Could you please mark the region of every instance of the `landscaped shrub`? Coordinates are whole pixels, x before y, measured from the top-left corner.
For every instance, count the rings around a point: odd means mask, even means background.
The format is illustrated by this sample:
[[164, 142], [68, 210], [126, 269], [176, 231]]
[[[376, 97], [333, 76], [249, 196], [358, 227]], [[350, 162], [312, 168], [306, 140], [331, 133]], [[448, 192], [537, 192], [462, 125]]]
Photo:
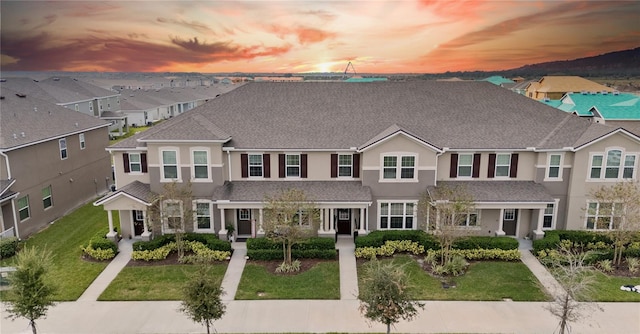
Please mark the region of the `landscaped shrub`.
[[518, 240], [508, 237], [475, 236], [471, 236], [469, 237], [465, 237], [455, 241], [453, 245], [453, 249], [496, 249], [509, 250], [518, 249], [519, 245]]
[[[330, 250], [328, 249], [310, 249], [300, 250], [292, 249], [292, 258], [297, 259], [335, 259], [337, 255], [337, 251], [334, 249]], [[249, 259], [256, 260], [270, 261], [273, 260], [284, 260], [284, 254], [282, 249], [247, 249], [247, 255]]]
[[[451, 249], [451, 255], [454, 256], [458, 255], [463, 257], [468, 260], [488, 260], [511, 261], [516, 261], [520, 260], [520, 254], [519, 250], [515, 249], [506, 250], [498, 249]], [[434, 255], [436, 259], [441, 257], [441, 250], [428, 250], [426, 258], [428, 257], [433, 258]]]
[[577, 244], [582, 244], [587, 245], [588, 243], [603, 242], [611, 245], [612, 241], [606, 232], [600, 232], [577, 230], [562, 230], [557, 232], [559, 236], [560, 240], [569, 240]]
[[534, 240], [533, 243], [533, 249], [535, 254], [538, 254], [540, 251], [552, 249], [557, 249], [560, 242], [560, 237], [557, 230], [553, 230], [551, 231], [546, 231], [544, 236], [542, 239]]
[[[231, 253], [227, 251], [212, 250], [199, 241], [191, 241], [185, 240], [184, 245], [185, 251], [190, 251], [194, 252], [194, 255], [185, 256], [180, 260], [184, 263], [194, 263], [200, 261], [221, 261], [229, 258]], [[132, 254], [132, 260], [139, 260], [150, 261], [166, 259], [171, 252], [177, 251], [178, 247], [176, 242], [170, 242], [160, 247], [152, 250], [134, 250]]]
[[114, 258], [116, 254], [114, 253], [113, 249], [109, 248], [105, 249], [101, 249], [99, 248], [97, 249], [90, 246], [85, 246], [87, 247], [82, 247], [82, 251], [87, 255], [92, 258], [96, 260], [104, 261], [105, 260], [109, 260]]
[[425, 250], [423, 246], [417, 242], [408, 240], [387, 240], [383, 246], [377, 247], [366, 247], [356, 248], [355, 253], [356, 258], [362, 258], [373, 259], [377, 256], [391, 256], [397, 252], [409, 252], [415, 255], [421, 254], [425, 252]]
[[105, 260], [109, 260], [115, 257], [118, 252], [118, 247], [116, 243], [106, 238], [106, 236], [109, 230], [106, 228], [101, 230], [92, 237], [89, 242], [85, 244], [80, 247], [84, 254], [96, 260], [104, 261]]
[[301, 242], [293, 245], [293, 249], [305, 250], [308, 249], [314, 249], [335, 250], [335, 240], [331, 238], [313, 237]]
[[356, 248], [367, 247], [379, 247], [384, 245], [387, 240], [408, 240], [417, 242], [426, 249], [438, 249], [439, 245], [433, 236], [421, 230], [400, 230], [398, 231], [374, 231], [365, 236], [358, 236], [355, 241]]
[[[231, 246], [230, 242], [218, 239], [215, 234], [202, 234], [189, 232], [184, 234], [183, 239], [185, 241], [196, 241], [206, 245], [209, 249], [221, 251], [231, 251]], [[133, 244], [133, 251], [155, 250], [172, 242], [175, 242], [175, 234], [165, 234], [148, 241], [138, 241]]]
[[282, 253], [282, 243], [273, 241], [270, 239], [265, 237], [261, 238], [251, 238], [247, 239], [246, 244], [247, 250], [280, 250]]
[[15, 255], [18, 249], [18, 244], [19, 246], [18, 239], [15, 237], [7, 237], [5, 238], [0, 238], [0, 258], [3, 259], [11, 257]]

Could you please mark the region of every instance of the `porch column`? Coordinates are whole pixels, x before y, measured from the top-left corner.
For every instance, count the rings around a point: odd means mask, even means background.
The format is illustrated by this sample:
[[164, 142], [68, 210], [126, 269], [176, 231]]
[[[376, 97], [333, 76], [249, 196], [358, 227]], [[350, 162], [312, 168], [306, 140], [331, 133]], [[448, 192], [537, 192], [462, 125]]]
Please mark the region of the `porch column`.
[[544, 216], [545, 209], [538, 209], [538, 215], [537, 226], [535, 230], [533, 231], [533, 235], [535, 240], [543, 238], [544, 236], [543, 226]]
[[329, 211], [330, 232], [335, 232], [334, 221], [334, 215], [335, 209], [331, 208]]
[[150, 241], [151, 237], [151, 234], [148, 228], [148, 224], [146, 210], [144, 210], [142, 211], [143, 217], [143, 232], [141, 236], [144, 242], [145, 241]]
[[263, 210], [261, 207], [259, 210], [259, 226], [258, 233], [264, 233], [263, 226]]
[[503, 236], [505, 235], [505, 231], [504, 233], [503, 229], [504, 209], [505, 208], [502, 208], [501, 210], [500, 208], [499, 226], [498, 230], [495, 232], [496, 236]]
[[18, 226], [19, 226], [18, 219], [16, 212], [17, 212], [15, 202], [16, 204], [16, 199], [14, 198], [15, 199], [11, 199], [12, 215], [13, 216], [14, 230], [16, 238], [20, 239], [19, 229]]
[[318, 233], [324, 232], [325, 230], [325, 225], [324, 227], [325, 222], [324, 217], [324, 209], [319, 209], [319, 220], [320, 218]]
[[357, 234], [362, 235], [366, 234], [367, 230], [366, 230], [364, 225], [365, 225], [366, 216], [365, 215], [365, 208], [360, 208], [359, 230]]
[[109, 210], [107, 211], [108, 217], [109, 231], [106, 236], [108, 240], [116, 241], [117, 237], [117, 233], [114, 230], [112, 214], [112, 210]]
[[219, 239], [224, 240], [228, 240], [228, 235], [227, 237], [228, 232], [226, 228], [225, 217], [225, 209], [221, 208], [220, 211], [221, 224], [221, 228], [219, 231], [218, 235]]

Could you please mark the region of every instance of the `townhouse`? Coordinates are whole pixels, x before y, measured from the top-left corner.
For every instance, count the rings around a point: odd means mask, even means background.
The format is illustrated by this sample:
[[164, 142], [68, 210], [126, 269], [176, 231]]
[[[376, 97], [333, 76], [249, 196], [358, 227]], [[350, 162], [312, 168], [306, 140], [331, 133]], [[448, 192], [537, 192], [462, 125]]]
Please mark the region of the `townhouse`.
[[[118, 215], [123, 235], [144, 238], [171, 231], [167, 222], [181, 219], [186, 205], [194, 209], [193, 225], [185, 228], [190, 231], [216, 233], [225, 238], [228, 225], [232, 225], [238, 237], [263, 236], [264, 197], [291, 188], [302, 189], [313, 199], [320, 213], [318, 234], [323, 236], [363, 234], [376, 230], [427, 228], [416, 207], [422, 195], [439, 187], [462, 186], [474, 197], [476, 211], [467, 214], [461, 228], [472, 234], [540, 238], [548, 229], [614, 229], [615, 216], [598, 215], [600, 204], [589, 199], [588, 192], [599, 186], [636, 178], [640, 138], [629, 131], [594, 123], [486, 82], [413, 81], [357, 83], [334, 82], [292, 83], [249, 83], [142, 133], [109, 147], [115, 166], [116, 190], [94, 203], [105, 207], [113, 231], [113, 216]], [[162, 192], [164, 184], [191, 184], [193, 197], [192, 203], [154, 202]], [[172, 210], [161, 219], [160, 230], [153, 230], [148, 211], [156, 204]]]
[[16, 236], [24, 239], [81, 205], [105, 193], [112, 182], [109, 155], [105, 150], [108, 145], [108, 122], [37, 98], [22, 91], [17, 91], [5, 86], [4, 81], [0, 87], [0, 236]]

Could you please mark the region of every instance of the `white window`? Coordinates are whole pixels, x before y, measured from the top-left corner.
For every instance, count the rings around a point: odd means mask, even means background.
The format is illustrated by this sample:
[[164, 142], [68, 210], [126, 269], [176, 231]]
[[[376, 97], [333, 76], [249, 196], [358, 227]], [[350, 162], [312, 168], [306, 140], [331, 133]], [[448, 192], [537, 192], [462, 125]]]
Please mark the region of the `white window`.
[[79, 105], [77, 104], [75, 104], [75, 111], [79, 111]]
[[29, 204], [29, 200], [28, 196], [25, 196], [17, 200], [18, 209], [19, 213], [19, 217], [20, 221], [24, 221], [30, 217]]
[[636, 154], [623, 154], [623, 151], [618, 149], [613, 149], [606, 152], [606, 154], [595, 154], [591, 156], [591, 162], [589, 178], [592, 179], [631, 179], [635, 178], [636, 160], [637, 162]]
[[286, 157], [286, 177], [300, 177], [300, 155], [298, 154], [287, 154]]
[[129, 168], [130, 172], [141, 172], [141, 166], [142, 168], [141, 161], [141, 157], [140, 153], [129, 153]]
[[59, 142], [60, 158], [63, 160], [67, 158], [68, 157], [67, 148], [66, 138], [61, 138], [63, 139], [59, 139]]
[[415, 229], [414, 218], [414, 209], [416, 206], [416, 202], [380, 202], [379, 211], [379, 229]]
[[504, 213], [503, 218], [504, 221], [511, 221], [515, 220], [515, 215], [516, 209], [504, 209]]
[[636, 160], [636, 156], [634, 155], [626, 155], [625, 157], [624, 164], [624, 168], [622, 177], [625, 179], [633, 179], [634, 177], [634, 173]]
[[252, 177], [262, 177], [263, 175], [263, 155], [261, 154], [249, 154], [248, 156], [249, 168], [249, 176]]
[[83, 150], [86, 148], [85, 137], [84, 133], [82, 133], [80, 134], [79, 135], [80, 149]]
[[510, 168], [511, 154], [498, 154], [496, 155], [495, 176], [498, 177], [508, 177], [509, 175]]
[[543, 229], [552, 229], [553, 227], [554, 208], [554, 204], [547, 204], [547, 206], [544, 211], [543, 218]]
[[203, 150], [195, 150], [192, 152], [193, 166], [193, 179], [209, 179], [208, 152]]
[[341, 177], [351, 177], [352, 175], [352, 155], [344, 155], [340, 154], [339, 156], [338, 154], [338, 176]]
[[587, 207], [586, 218], [586, 229], [603, 230], [607, 230], [616, 229], [619, 225], [622, 219], [621, 215], [623, 211], [622, 204], [620, 203], [609, 203], [589, 202]]
[[248, 209], [240, 209], [239, 214], [239, 220], [245, 220], [243, 221], [250, 220], [250, 210]]
[[173, 150], [164, 150], [161, 152], [162, 158], [162, 179], [178, 179], [178, 168], [177, 155], [177, 151]]
[[51, 186], [49, 186], [47, 187], [42, 189], [42, 196], [43, 206], [45, 210], [53, 205], [52, 201], [52, 197]]
[[[406, 180], [415, 179], [416, 173], [415, 174], [416, 157], [412, 155], [386, 155], [383, 158], [382, 179], [387, 179]], [[400, 161], [400, 164], [397, 162]]]
[[605, 179], [615, 179], [619, 178], [622, 151], [618, 150], [611, 150], [607, 152], [607, 156], [605, 172]]
[[603, 156], [601, 155], [593, 155], [591, 161], [591, 165], [590, 178], [595, 179], [600, 179], [602, 170]]
[[164, 217], [165, 215], [164, 224], [164, 232], [172, 233], [177, 229], [183, 229], [182, 222], [182, 215], [183, 215], [181, 202], [177, 201], [164, 201]]
[[142, 210], [134, 210], [134, 220], [140, 222], [140, 221], [144, 221], [144, 214]]
[[454, 217], [455, 221], [459, 226], [472, 227], [478, 226], [478, 213], [476, 212], [469, 212], [471, 213], [463, 214], [459, 214]]
[[458, 161], [458, 167], [457, 176], [460, 177], [471, 177], [472, 175], [473, 163], [473, 154], [459, 154]]
[[550, 179], [557, 179], [561, 178], [560, 171], [561, 173], [561, 161], [562, 156], [559, 154], [550, 154], [549, 157], [549, 161], [547, 174], [547, 178]]
[[212, 230], [212, 224], [210, 204], [209, 202], [195, 202], [195, 212], [196, 228], [200, 230]]

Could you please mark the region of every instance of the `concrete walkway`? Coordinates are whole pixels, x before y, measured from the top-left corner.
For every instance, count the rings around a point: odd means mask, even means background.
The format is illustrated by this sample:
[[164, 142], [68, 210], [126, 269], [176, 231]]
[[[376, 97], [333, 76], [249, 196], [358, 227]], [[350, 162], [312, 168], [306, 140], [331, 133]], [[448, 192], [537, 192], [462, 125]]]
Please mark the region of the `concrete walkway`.
[[229, 301], [233, 300], [237, 291], [246, 261], [247, 250], [245, 242], [233, 242], [232, 245], [233, 250], [234, 250], [221, 284], [222, 289], [226, 293], [220, 298], [224, 301]]
[[566, 292], [558, 282], [531, 252], [532, 248], [532, 241], [530, 240], [519, 239], [519, 250], [521, 254], [521, 260], [535, 276], [540, 282], [550, 296], [555, 299], [561, 298]]
[[116, 277], [119, 273], [127, 264], [131, 258], [132, 252], [132, 247], [134, 240], [128, 239], [122, 239], [118, 244], [119, 252], [116, 256], [110, 263], [77, 300], [79, 302], [96, 301], [108, 286]]
[[340, 300], [356, 300], [359, 293], [358, 286], [356, 261], [354, 253], [355, 247], [353, 237], [349, 236], [339, 236], [336, 246], [339, 252], [340, 291]]

